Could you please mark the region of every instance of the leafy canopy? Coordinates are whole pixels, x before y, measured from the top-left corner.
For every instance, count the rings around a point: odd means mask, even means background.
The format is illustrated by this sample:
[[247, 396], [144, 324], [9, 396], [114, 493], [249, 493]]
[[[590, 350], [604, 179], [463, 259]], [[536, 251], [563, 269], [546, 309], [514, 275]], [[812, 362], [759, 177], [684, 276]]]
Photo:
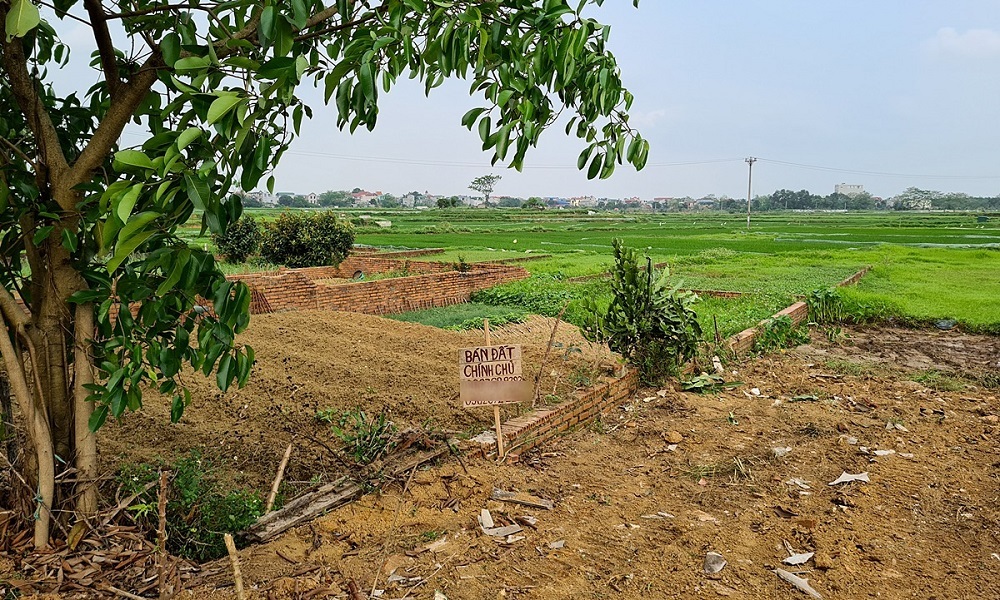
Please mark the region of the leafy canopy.
[[[428, 93], [449, 77], [463, 77], [483, 103], [460, 118], [465, 127], [476, 131], [493, 160], [521, 169], [528, 150], [565, 107], [571, 115], [566, 130], [584, 143], [577, 165], [591, 177], [607, 177], [624, 161], [640, 168], [647, 162], [648, 144], [627, 123], [633, 97], [623, 86], [615, 57], [607, 50], [608, 28], [582, 13], [603, 0], [505, 0], [496, 2], [423, 0], [237, 0], [218, 2], [55, 0], [52, 6], [27, 0], [0, 0], [0, 20], [5, 27], [0, 70], [0, 224], [4, 232], [0, 281], [6, 290], [19, 294], [36, 316], [76, 303], [96, 306], [97, 330], [93, 352], [99, 385], [90, 386], [97, 408], [90, 426], [141, 406], [143, 383], [174, 396], [172, 418], [179, 419], [188, 398], [178, 375], [183, 364], [216, 376], [221, 389], [247, 381], [254, 352], [235, 343], [235, 335], [247, 326], [249, 294], [244, 285], [226, 281], [210, 253], [187, 246], [177, 228], [195, 214], [206, 231], [222, 235], [242, 214], [239, 190], [252, 190], [264, 179], [273, 192], [272, 169], [312, 113], [299, 94], [302, 85], [315, 84], [336, 111], [341, 129], [375, 128], [380, 95], [389, 92], [400, 76], [420, 80]], [[60, 92], [52, 85], [52, 74], [68, 64], [70, 47], [61, 41], [53, 24], [59, 19], [86, 23], [98, 45], [91, 64], [101, 76], [87, 91]], [[143, 142], [133, 146], [120, 142], [128, 123], [147, 133]], [[198, 308], [199, 297], [212, 301], [214, 312]]]

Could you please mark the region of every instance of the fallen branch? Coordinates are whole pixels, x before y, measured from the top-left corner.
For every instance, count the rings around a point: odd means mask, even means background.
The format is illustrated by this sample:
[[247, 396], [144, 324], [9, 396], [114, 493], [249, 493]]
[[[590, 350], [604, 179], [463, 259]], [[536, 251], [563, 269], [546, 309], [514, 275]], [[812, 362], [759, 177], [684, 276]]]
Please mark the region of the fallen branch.
[[[247, 541], [258, 543], [266, 541], [293, 527], [309, 521], [331, 510], [351, 502], [366, 491], [366, 487], [346, 475], [334, 481], [324, 485], [312, 492], [303, 495], [286, 504], [282, 509], [264, 514], [243, 533]], [[448, 452], [449, 444], [456, 443], [454, 439], [438, 448], [412, 456], [387, 471], [387, 478], [395, 477], [407, 472]]]
[[268, 496], [264, 512], [269, 513], [273, 509], [275, 500], [286, 468], [289, 461], [293, 445], [289, 444], [286, 449], [283, 458], [278, 466], [277, 473]]

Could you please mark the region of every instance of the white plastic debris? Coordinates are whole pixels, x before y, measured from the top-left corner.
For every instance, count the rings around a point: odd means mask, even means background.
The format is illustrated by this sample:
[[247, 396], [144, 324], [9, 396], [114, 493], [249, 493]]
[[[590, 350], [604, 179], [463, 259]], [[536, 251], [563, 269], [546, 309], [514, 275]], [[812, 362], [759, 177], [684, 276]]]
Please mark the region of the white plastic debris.
[[773, 447], [772, 452], [775, 458], [781, 458], [787, 455], [792, 451], [792, 447]]
[[851, 474], [843, 471], [841, 475], [836, 479], [828, 484], [830, 486], [853, 482], [857, 481], [860, 482], [870, 483], [868, 472], [863, 472], [859, 474]]
[[794, 554], [786, 558], [782, 562], [785, 564], [795, 566], [804, 564], [808, 561], [814, 556], [815, 552], [809, 552], [807, 553], [802, 553]]
[[714, 552], [708, 552], [705, 558], [703, 568], [704, 572], [708, 574], [714, 574], [723, 570], [727, 564], [726, 559], [720, 553]]
[[782, 569], [775, 569], [775, 573], [778, 577], [792, 585], [804, 593], [813, 598], [818, 600], [822, 600], [822, 596], [813, 588], [809, 584], [807, 579], [802, 578]]
[[793, 485], [806, 490], [810, 489], [809, 482], [803, 479], [799, 478], [792, 478], [784, 482], [788, 485]]
[[880, 457], [888, 456], [892, 455], [896, 453], [896, 451], [891, 449], [887, 449], [889, 450], [874, 450], [873, 454]]

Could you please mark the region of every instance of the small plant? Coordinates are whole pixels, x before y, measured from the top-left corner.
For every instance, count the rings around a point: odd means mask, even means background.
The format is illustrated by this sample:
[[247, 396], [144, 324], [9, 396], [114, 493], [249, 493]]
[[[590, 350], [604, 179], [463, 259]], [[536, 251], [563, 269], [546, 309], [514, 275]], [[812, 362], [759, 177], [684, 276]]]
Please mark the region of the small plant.
[[739, 422], [733, 411], [730, 411], [728, 415], [727, 416], [727, 423], [730, 425], [734, 426], [739, 424]]
[[787, 315], [783, 315], [766, 320], [761, 326], [753, 346], [753, 352], [762, 354], [779, 349], [794, 347], [809, 342], [808, 331], [803, 327], [797, 327]]
[[326, 266], [339, 264], [348, 255], [354, 244], [354, 230], [350, 222], [342, 219], [331, 211], [315, 213], [281, 213], [275, 221], [266, 224], [261, 246], [261, 254], [268, 262], [294, 267]]
[[471, 271], [471, 266], [462, 255], [459, 255], [457, 260], [453, 266], [454, 270], [463, 273]]
[[919, 372], [911, 376], [911, 380], [922, 384], [937, 391], [960, 391], [965, 389], [966, 385], [964, 381], [947, 373], [933, 369]]
[[835, 288], [813, 290], [807, 297], [807, 303], [809, 310], [810, 319], [814, 322], [820, 324], [826, 324], [839, 323], [844, 321], [847, 315], [842, 298], [839, 291]]
[[620, 239], [614, 239], [613, 244], [615, 263], [611, 285], [612, 299], [606, 310], [602, 310], [592, 296], [584, 299], [585, 324], [581, 331], [589, 341], [603, 342], [639, 369], [641, 378], [650, 384], [662, 381], [663, 377], [676, 372], [677, 367], [696, 355], [702, 331], [691, 305], [698, 299], [695, 294], [668, 287], [669, 271], [655, 269], [648, 255], [644, 267], [640, 266], [637, 251], [624, 245]]
[[264, 502], [258, 493], [245, 490], [224, 491], [213, 477], [213, 467], [196, 450], [169, 465], [145, 463], [123, 467], [116, 478], [124, 494], [138, 494], [135, 501], [127, 509], [139, 525], [151, 532], [156, 531], [158, 518], [158, 490], [156, 486], [145, 489], [148, 484], [157, 481], [160, 470], [169, 470], [172, 474], [168, 488], [166, 513], [167, 551], [198, 562], [214, 559], [227, 554], [222, 534], [242, 532], [263, 514]]
[[822, 329], [824, 335], [830, 343], [836, 344], [842, 339], [844, 335], [842, 329], [838, 326], [827, 326]]
[[332, 433], [345, 444], [345, 450], [358, 464], [367, 465], [379, 460], [395, 446], [394, 436], [397, 431], [396, 427], [384, 412], [371, 416], [361, 409], [356, 409], [342, 412], [334, 423], [330, 425]]

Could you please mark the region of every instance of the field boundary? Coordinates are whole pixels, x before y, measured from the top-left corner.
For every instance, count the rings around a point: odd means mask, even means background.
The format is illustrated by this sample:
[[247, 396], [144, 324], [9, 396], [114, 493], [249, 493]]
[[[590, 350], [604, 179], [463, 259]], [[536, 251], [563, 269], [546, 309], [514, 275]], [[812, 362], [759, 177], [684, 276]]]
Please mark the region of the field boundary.
[[[323, 309], [381, 315], [448, 306], [468, 302], [472, 293], [500, 284], [527, 278], [529, 273], [520, 266], [486, 263], [473, 263], [466, 266], [467, 270], [457, 270], [455, 263], [429, 262], [363, 254], [350, 256], [337, 266], [315, 267], [230, 275], [228, 280], [245, 282], [251, 289], [250, 313], [257, 314], [293, 310]], [[402, 276], [368, 281], [360, 280], [364, 274], [399, 272]], [[340, 285], [326, 285], [323, 280], [359, 280]]]
[[[508, 456], [511, 460], [518, 460], [521, 454], [579, 426], [585, 425], [637, 392], [640, 385], [639, 372], [630, 368], [624, 375], [612, 381], [600, 384], [578, 393], [577, 397], [550, 407], [538, 408], [528, 413], [508, 420], [501, 425], [501, 431], [506, 447], [510, 449]], [[730, 337], [723, 343], [737, 355], [750, 351], [764, 324], [769, 320], [786, 316], [797, 326], [808, 320], [809, 312], [807, 303], [799, 300], [761, 322], [758, 326], [747, 329]], [[496, 451], [496, 432], [485, 431], [472, 439], [486, 455]], [[872, 266], [867, 266], [838, 283], [837, 287], [844, 287], [856, 284], [871, 270]]]
[[[521, 454], [579, 426], [585, 425], [631, 396], [639, 389], [639, 371], [629, 368], [623, 376], [576, 393], [576, 397], [558, 404], [535, 409], [529, 413], [507, 420], [500, 426], [510, 460], [517, 461]], [[490, 429], [470, 440], [479, 445], [484, 454], [488, 455], [496, 450], [496, 433]]]
[[[764, 325], [770, 321], [785, 316], [789, 317], [793, 324], [797, 326], [808, 320], [809, 312], [807, 303], [803, 301], [798, 301], [760, 322], [757, 326], [746, 329], [726, 339], [724, 344], [729, 350], [738, 355], [751, 350], [758, 336], [762, 331]], [[836, 287], [848, 287], [856, 284], [871, 270], [873, 266], [869, 265], [838, 283]]]

